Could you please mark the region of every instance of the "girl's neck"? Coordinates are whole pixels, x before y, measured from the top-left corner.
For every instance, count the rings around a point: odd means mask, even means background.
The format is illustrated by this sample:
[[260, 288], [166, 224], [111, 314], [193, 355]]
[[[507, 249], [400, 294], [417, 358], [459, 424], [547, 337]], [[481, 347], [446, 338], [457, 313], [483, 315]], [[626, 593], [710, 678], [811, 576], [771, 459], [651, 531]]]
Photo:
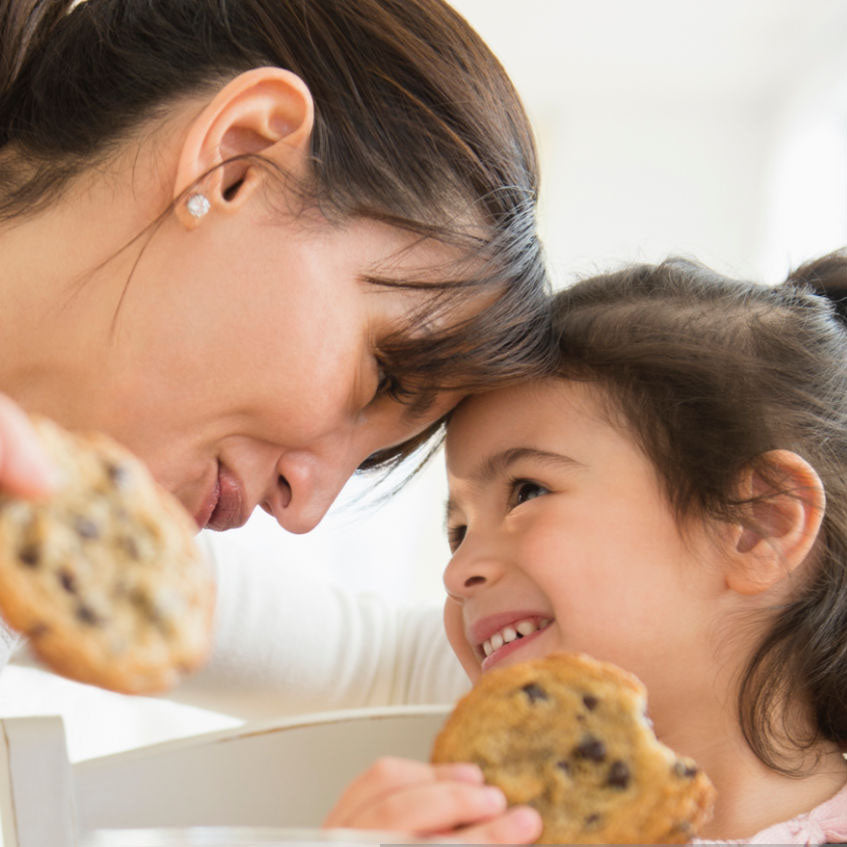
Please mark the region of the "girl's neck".
[[[827, 742], [815, 745], [804, 754], [802, 763], [804, 776], [787, 776], [769, 768], [761, 762], [746, 743], [736, 720], [723, 720], [712, 723], [689, 720], [687, 727], [677, 727], [676, 731], [662, 735], [662, 740], [673, 748], [694, 758], [715, 785], [717, 796], [713, 818], [699, 834], [702, 838], [720, 840], [746, 839], [774, 824], [789, 820], [820, 805], [837, 793], [847, 782], [847, 762], [839, 751]], [[691, 726], [700, 726], [699, 732], [691, 732]]]

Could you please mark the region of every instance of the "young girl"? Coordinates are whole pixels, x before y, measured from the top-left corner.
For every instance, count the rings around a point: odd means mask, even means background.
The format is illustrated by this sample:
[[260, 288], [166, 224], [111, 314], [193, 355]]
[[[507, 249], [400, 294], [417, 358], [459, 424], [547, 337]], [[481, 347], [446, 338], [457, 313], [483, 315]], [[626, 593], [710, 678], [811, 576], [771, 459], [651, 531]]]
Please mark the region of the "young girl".
[[[735, 281], [682, 261], [638, 267], [584, 281], [558, 294], [553, 305], [561, 355], [556, 376], [468, 399], [454, 412], [448, 428], [447, 459], [450, 494], [446, 517], [453, 556], [445, 571], [445, 625], [450, 644], [473, 682], [489, 670], [558, 651], [582, 651], [632, 670], [648, 687], [650, 712], [659, 739], [702, 765], [719, 791], [714, 817], [701, 837], [773, 843], [820, 843], [847, 839], [847, 521], [847, 333], [829, 301], [810, 290], [825, 269], [828, 289], [846, 287], [847, 256], [835, 255], [803, 268], [777, 289]], [[461, 823], [461, 784], [426, 766], [384, 761], [354, 783], [329, 817], [328, 824], [401, 828], [431, 837]], [[486, 827], [485, 813], [474, 807], [464, 816], [476, 840], [497, 841], [501, 831]], [[518, 809], [527, 842], [538, 834], [531, 810]]]

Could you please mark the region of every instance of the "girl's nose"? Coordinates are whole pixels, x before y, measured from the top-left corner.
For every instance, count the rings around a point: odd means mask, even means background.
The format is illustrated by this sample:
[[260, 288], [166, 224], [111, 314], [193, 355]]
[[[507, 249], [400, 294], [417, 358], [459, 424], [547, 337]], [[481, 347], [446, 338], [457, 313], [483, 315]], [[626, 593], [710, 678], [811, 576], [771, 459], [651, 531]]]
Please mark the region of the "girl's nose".
[[447, 593], [453, 598], [460, 602], [481, 590], [490, 587], [502, 577], [504, 570], [502, 551], [498, 550], [496, 544], [493, 540], [486, 542], [484, 547], [479, 543], [475, 543], [467, 536], [444, 570], [443, 580]]

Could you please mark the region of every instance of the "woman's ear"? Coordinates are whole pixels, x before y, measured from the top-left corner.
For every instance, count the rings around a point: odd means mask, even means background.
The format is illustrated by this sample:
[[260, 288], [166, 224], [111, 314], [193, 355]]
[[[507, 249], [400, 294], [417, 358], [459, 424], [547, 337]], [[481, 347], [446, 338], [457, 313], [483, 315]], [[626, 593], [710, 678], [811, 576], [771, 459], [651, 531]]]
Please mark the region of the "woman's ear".
[[820, 478], [812, 466], [797, 454], [786, 450], [773, 450], [763, 455], [768, 467], [767, 478], [752, 466], [744, 470], [739, 481], [739, 496], [748, 502], [747, 518], [743, 524], [735, 524], [730, 535], [729, 563], [726, 579], [727, 586], [738, 593], [751, 595], [762, 593], [787, 576], [806, 560], [818, 536], [825, 509], [825, 494]]
[[229, 159], [247, 154], [261, 154], [295, 177], [305, 175], [314, 120], [314, 106], [310, 91], [301, 78], [287, 70], [274, 67], [261, 67], [242, 73], [226, 84], [190, 124], [179, 155], [173, 191], [178, 219], [190, 229], [199, 224], [199, 217], [188, 212], [186, 201], [196, 193], [202, 194], [209, 203], [203, 210], [236, 211], [260, 183], [260, 174], [247, 158], [219, 166]]

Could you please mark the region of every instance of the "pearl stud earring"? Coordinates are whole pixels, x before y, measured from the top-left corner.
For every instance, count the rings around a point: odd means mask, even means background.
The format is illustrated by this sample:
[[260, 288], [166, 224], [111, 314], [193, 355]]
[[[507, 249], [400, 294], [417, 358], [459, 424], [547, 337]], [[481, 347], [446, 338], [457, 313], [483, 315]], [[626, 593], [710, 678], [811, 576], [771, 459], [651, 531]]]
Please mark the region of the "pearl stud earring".
[[189, 213], [195, 218], [199, 219], [206, 215], [210, 209], [210, 202], [204, 195], [199, 193], [191, 196], [188, 200], [186, 206]]

